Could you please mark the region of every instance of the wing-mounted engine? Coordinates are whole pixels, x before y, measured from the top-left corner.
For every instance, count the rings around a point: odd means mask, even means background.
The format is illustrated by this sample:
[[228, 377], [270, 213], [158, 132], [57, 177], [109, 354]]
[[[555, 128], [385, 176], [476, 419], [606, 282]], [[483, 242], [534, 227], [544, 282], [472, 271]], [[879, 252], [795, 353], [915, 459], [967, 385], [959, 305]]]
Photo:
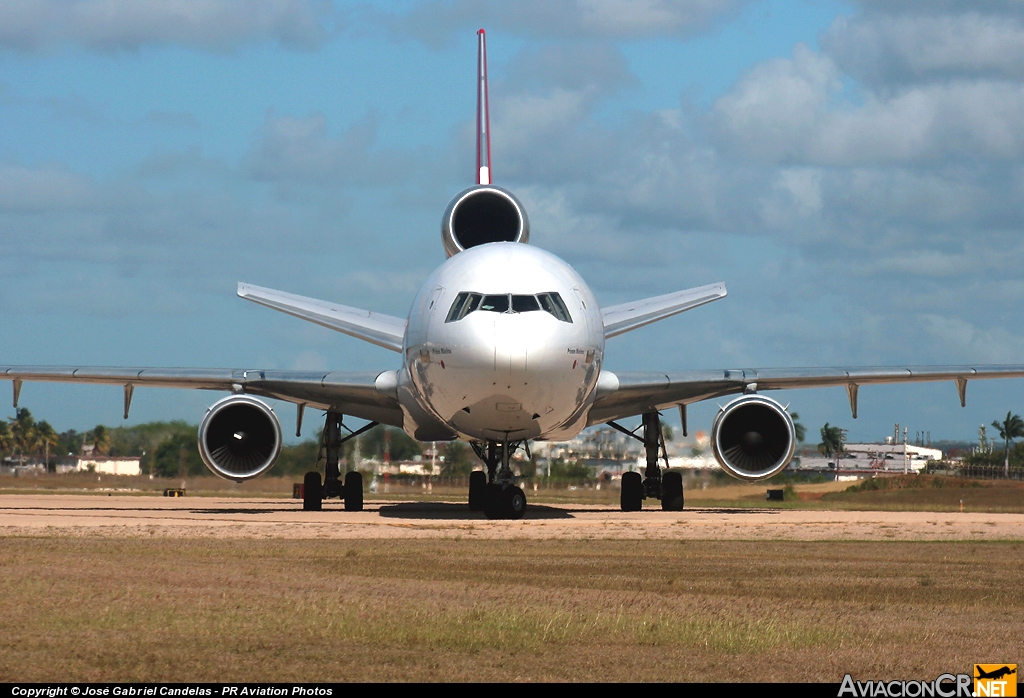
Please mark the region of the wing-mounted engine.
[[198, 442], [201, 457], [210, 470], [222, 478], [239, 482], [257, 477], [271, 468], [280, 454], [282, 443], [282, 435], [279, 420], [271, 408], [260, 400], [244, 395], [232, 395], [222, 399], [209, 408], [199, 427]]
[[714, 456], [722, 468], [731, 475], [742, 480], [755, 481], [769, 478], [782, 471], [793, 458], [796, 441], [794, 423], [785, 408], [776, 401], [760, 395], [753, 394], [743, 396], [729, 403], [717, 413], [712, 426], [711, 440]]
[[465, 190], [452, 199], [445, 212], [442, 224], [442, 236], [445, 252], [448, 257], [475, 246], [493, 242], [516, 242], [527, 243], [529, 239], [529, 221], [524, 208], [517, 198], [508, 191], [493, 185], [478, 185]]

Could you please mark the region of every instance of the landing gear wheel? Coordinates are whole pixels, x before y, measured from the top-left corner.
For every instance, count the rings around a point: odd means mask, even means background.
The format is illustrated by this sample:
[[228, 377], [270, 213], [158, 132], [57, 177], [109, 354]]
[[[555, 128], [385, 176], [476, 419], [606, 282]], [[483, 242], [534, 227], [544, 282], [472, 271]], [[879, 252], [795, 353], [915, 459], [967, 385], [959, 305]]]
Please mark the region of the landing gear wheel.
[[344, 489], [344, 505], [346, 511], [362, 511], [363, 505], [362, 474], [353, 470], [345, 474]]
[[682, 477], [681, 473], [668, 471], [662, 475], [662, 498], [661, 502], [663, 511], [682, 511], [684, 502]]
[[504, 493], [500, 484], [488, 483], [485, 489], [484, 513], [488, 519], [498, 519], [505, 518]]
[[642, 507], [643, 495], [643, 482], [640, 473], [631, 471], [623, 474], [621, 480], [620, 505], [621, 510], [625, 512], [640, 511]]
[[323, 495], [321, 480], [319, 472], [312, 471], [305, 474], [303, 484], [303, 510], [308, 511], [321, 511]]
[[470, 473], [469, 486], [469, 498], [468, 496], [469, 508], [472, 511], [485, 511], [487, 479], [486, 473], [482, 471], [474, 471]]
[[524, 515], [527, 508], [527, 503], [525, 494], [521, 488], [517, 487], [510, 487], [503, 493], [505, 498], [507, 516], [511, 519], [521, 519]]

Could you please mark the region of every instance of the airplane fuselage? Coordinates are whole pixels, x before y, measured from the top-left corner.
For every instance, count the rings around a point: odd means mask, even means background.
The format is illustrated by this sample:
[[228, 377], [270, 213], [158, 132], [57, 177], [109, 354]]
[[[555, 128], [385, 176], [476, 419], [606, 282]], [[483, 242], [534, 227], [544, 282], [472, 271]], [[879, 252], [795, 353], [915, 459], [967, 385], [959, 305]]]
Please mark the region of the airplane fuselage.
[[519, 243], [505, 242], [481, 245], [452, 256], [428, 278], [415, 299], [409, 316], [404, 346], [404, 365], [411, 390], [400, 392], [403, 401], [416, 400], [405, 412], [410, 416], [410, 434], [423, 429], [423, 412], [466, 439], [514, 441], [543, 438], [565, 438], [579, 432], [586, 424], [586, 412], [593, 399], [604, 352], [604, 327], [598, 303], [583, 279], [566, 262], [545, 251]]

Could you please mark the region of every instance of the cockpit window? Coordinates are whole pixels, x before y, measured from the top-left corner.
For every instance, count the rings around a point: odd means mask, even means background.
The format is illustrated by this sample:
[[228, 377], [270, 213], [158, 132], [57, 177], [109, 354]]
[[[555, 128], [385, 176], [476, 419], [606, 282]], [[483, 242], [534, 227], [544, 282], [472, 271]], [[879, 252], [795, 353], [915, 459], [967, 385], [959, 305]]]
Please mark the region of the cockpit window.
[[512, 295], [512, 311], [517, 313], [541, 310], [541, 308], [536, 296], [530, 295]]
[[572, 320], [564, 303], [558, 293], [546, 293], [538, 295], [538, 299], [543, 309], [551, 314], [561, 321], [571, 323]]
[[509, 299], [508, 295], [489, 295], [484, 296], [479, 309], [485, 311], [504, 313], [508, 311], [509, 307]]
[[469, 292], [461, 292], [457, 296], [446, 318], [446, 323], [459, 321], [476, 310], [503, 313], [520, 313], [536, 311], [546, 311], [562, 322], [572, 323], [571, 317], [559, 294], [555, 292], [534, 295], [512, 294], [501, 294], [485, 295]]
[[472, 311], [476, 310], [483, 295], [474, 293], [463, 292], [459, 293], [448, 314], [445, 322], [452, 322], [460, 320]]

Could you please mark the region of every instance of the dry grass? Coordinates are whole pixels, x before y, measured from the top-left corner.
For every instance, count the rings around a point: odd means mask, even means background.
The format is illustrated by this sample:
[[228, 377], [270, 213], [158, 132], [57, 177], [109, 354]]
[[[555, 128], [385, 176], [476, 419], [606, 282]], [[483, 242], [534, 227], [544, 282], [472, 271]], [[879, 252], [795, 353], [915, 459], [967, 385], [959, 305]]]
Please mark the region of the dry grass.
[[0, 539], [0, 681], [105, 680], [312, 681], [325, 680], [839, 680], [846, 671], [865, 677], [933, 678], [942, 671], [962, 671], [975, 661], [1013, 661], [1019, 649], [1018, 624], [1024, 602], [1019, 562], [1024, 543], [984, 543], [661, 541], [470, 541], [466, 540], [266, 541], [25, 537]]

